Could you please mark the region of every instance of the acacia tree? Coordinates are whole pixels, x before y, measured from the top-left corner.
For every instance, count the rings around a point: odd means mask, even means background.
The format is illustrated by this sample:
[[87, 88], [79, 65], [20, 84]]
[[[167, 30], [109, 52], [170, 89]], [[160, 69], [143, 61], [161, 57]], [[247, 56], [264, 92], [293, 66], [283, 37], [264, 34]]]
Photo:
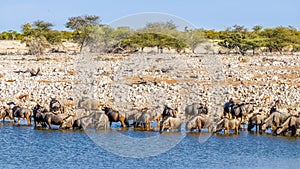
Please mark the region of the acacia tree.
[[66, 22], [66, 27], [71, 29], [75, 31], [75, 39], [78, 43], [80, 48], [80, 52], [81, 52], [83, 47], [88, 45], [92, 40], [91, 36], [93, 32], [95, 32], [97, 26], [99, 26], [99, 16], [91, 15], [87, 15], [85, 16], [81, 16], [71, 17], [69, 18], [67, 24]]
[[22, 30], [23, 34], [22, 38], [22, 42], [25, 42], [26, 44], [29, 48], [29, 54], [35, 54], [39, 55], [44, 53], [45, 49], [51, 45], [51, 44], [60, 43], [61, 39], [60, 32], [56, 30], [52, 30], [51, 28], [54, 24], [47, 22], [39, 20], [32, 23], [26, 23], [22, 25]]

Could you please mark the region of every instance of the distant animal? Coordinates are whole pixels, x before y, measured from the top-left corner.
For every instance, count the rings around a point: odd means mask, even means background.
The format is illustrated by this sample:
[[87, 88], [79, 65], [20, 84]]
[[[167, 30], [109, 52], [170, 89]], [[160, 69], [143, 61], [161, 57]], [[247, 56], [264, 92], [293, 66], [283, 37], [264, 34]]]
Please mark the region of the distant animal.
[[201, 132], [201, 129], [206, 128], [207, 128], [209, 132], [212, 132], [213, 130], [213, 120], [209, 117], [206, 115], [202, 115], [204, 114], [193, 117], [191, 120], [189, 120], [186, 125], [186, 130], [199, 130], [197, 131]]
[[289, 116], [291, 117], [287, 118], [285, 122], [283, 122], [281, 126], [276, 130], [276, 134], [278, 135], [285, 132], [289, 130], [291, 131], [291, 135], [294, 136], [297, 134], [297, 130], [299, 130], [300, 128], [300, 117], [298, 116]]
[[201, 103], [192, 103], [191, 105], [187, 105], [185, 108], [185, 114], [187, 118], [188, 119], [189, 119], [194, 116], [196, 116], [202, 114], [208, 114], [208, 110], [207, 106]]
[[31, 125], [31, 121], [32, 111], [30, 109], [18, 106], [14, 106], [13, 108], [9, 110], [9, 114], [10, 118], [14, 120], [15, 122], [15, 118], [18, 118], [18, 125], [20, 125], [20, 119], [22, 118], [27, 120], [27, 124], [30, 125]]
[[0, 108], [0, 119], [3, 119], [3, 123], [6, 117], [7, 118], [10, 120], [9, 111], [7, 107], [3, 106], [1, 107]]
[[110, 127], [112, 127], [112, 122], [119, 122], [121, 123], [121, 127], [124, 127], [129, 126], [128, 120], [126, 119], [125, 115], [120, 114], [118, 111], [114, 110], [113, 109], [108, 107], [105, 107], [102, 109], [108, 117], [109, 121]]
[[[98, 112], [94, 112], [90, 114], [79, 118], [72, 121], [70, 120], [66, 120], [66, 125], [70, 126], [71, 122], [73, 122], [73, 126], [72, 124], [73, 129], [82, 129], [84, 130], [88, 128], [101, 129], [103, 128], [106, 129], [108, 125], [108, 120], [109, 122], [108, 116], [103, 113]], [[65, 122], [62, 126], [62, 128], [65, 128]]]
[[174, 109], [166, 105], [165, 104], [164, 109], [162, 115], [162, 119], [163, 121], [169, 117], [174, 117], [174, 118], [178, 117], [178, 109], [176, 108]]
[[69, 118], [67, 117], [71, 115], [65, 114], [55, 114], [52, 112], [48, 112], [46, 113], [45, 114], [44, 121], [48, 126], [51, 130], [53, 124], [54, 125], [59, 125], [61, 127], [62, 124], [66, 118]]
[[62, 109], [62, 105], [61, 104], [57, 99], [53, 98], [52, 98], [50, 102], [49, 109], [51, 112], [55, 112], [59, 111], [63, 112]]
[[282, 123], [291, 115], [287, 113], [279, 112], [276, 111], [272, 113], [268, 118], [264, 120], [262, 127], [262, 131], [264, 131], [268, 128], [272, 127], [272, 130], [275, 131], [276, 131], [277, 127], [279, 127], [281, 124]]
[[156, 112], [155, 110], [147, 109], [148, 108], [140, 110], [143, 111], [137, 115], [139, 116], [136, 116], [136, 121], [134, 122], [134, 126], [137, 127], [141, 125], [142, 125], [142, 126], [145, 130], [149, 130], [151, 127], [151, 122], [156, 121], [157, 121], [158, 127], [160, 126], [161, 114]]
[[215, 127], [214, 132], [218, 132], [222, 130], [223, 128], [224, 130], [224, 134], [228, 134], [229, 132], [229, 130], [235, 130], [235, 134], [239, 134], [239, 129], [241, 122], [241, 118], [237, 118], [235, 117], [234, 119], [230, 119], [225, 117], [226, 118], [221, 119], [217, 124]]
[[254, 107], [252, 103], [244, 103], [242, 104], [236, 105], [231, 108], [231, 114], [232, 118], [236, 117], [237, 118], [241, 118], [241, 123], [247, 123], [247, 115], [253, 112], [254, 111]]
[[74, 130], [77, 129], [81, 129], [85, 130], [89, 127], [90, 127], [93, 122], [93, 119], [89, 116], [84, 116], [80, 118], [75, 120], [76, 121], [74, 121], [72, 126]]
[[102, 104], [97, 100], [95, 99], [85, 98], [87, 99], [83, 99], [78, 102], [78, 108], [81, 108], [87, 110], [85, 111], [95, 110], [99, 110], [99, 108]]
[[45, 120], [44, 122], [45, 114], [46, 113], [49, 111], [47, 109], [39, 104], [37, 104], [33, 109], [33, 113], [34, 125], [36, 128], [39, 124], [43, 127], [46, 127], [47, 126]]
[[94, 114], [94, 119], [95, 119], [94, 123], [94, 127], [96, 130], [101, 129], [106, 129], [108, 126], [109, 119], [107, 115], [102, 113], [98, 113], [98, 112]]
[[235, 104], [232, 98], [230, 98], [230, 100], [224, 104], [223, 109], [223, 116], [226, 117], [231, 118], [231, 114], [229, 113], [231, 113], [231, 109]]
[[160, 131], [163, 132], [165, 129], [170, 130], [179, 130], [180, 132], [181, 128], [182, 120], [178, 117], [170, 117], [172, 116], [168, 117], [165, 119], [160, 127]]
[[268, 116], [262, 113], [256, 113], [254, 114], [250, 116], [252, 117], [249, 117], [248, 124], [248, 131], [251, 131], [254, 127], [255, 125], [256, 129], [256, 132], [259, 132], [257, 131], [261, 132], [262, 130], [262, 126], [264, 122], [264, 121], [267, 117]]

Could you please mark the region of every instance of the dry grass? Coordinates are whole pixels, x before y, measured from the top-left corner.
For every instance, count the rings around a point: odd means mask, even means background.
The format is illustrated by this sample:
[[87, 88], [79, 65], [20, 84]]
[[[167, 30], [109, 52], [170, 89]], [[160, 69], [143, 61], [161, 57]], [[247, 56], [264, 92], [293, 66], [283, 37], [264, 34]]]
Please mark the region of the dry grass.
[[29, 94], [22, 94], [17, 97], [17, 98], [21, 100], [21, 99], [25, 98], [25, 100], [28, 100], [29, 98]]
[[176, 84], [177, 82], [177, 80], [170, 78], [157, 78], [154, 80], [158, 83], [166, 82], [168, 84]]
[[12, 82], [16, 81], [12, 79], [8, 79], [8, 80], [5, 81], [7, 82]]
[[75, 71], [71, 70], [67, 71], [67, 74], [71, 76], [75, 75], [76, 74]]
[[253, 79], [259, 78], [263, 78], [265, 77], [261, 74], [255, 74], [250, 78]]
[[65, 79], [53, 80], [41, 79], [37, 81], [40, 83], [50, 83], [63, 82], [71, 82], [69, 80]]
[[151, 83], [162, 83], [164, 82], [168, 84], [176, 84], [178, 81], [175, 79], [171, 78], [159, 77], [159, 78], [147, 75], [140, 75], [142, 76], [137, 76], [127, 79], [127, 80], [130, 84], [134, 84]]

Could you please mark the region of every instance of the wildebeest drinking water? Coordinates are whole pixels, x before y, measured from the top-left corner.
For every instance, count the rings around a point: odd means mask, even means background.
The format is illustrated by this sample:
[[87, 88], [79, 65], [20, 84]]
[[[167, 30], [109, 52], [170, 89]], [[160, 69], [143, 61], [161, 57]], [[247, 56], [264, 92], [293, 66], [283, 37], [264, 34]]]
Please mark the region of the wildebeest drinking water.
[[244, 103], [236, 105], [231, 108], [231, 115], [234, 119], [234, 117], [239, 118], [241, 118], [241, 123], [245, 123], [247, 122], [247, 118], [246, 120], [248, 114], [252, 113], [254, 111], [254, 107], [252, 103]]

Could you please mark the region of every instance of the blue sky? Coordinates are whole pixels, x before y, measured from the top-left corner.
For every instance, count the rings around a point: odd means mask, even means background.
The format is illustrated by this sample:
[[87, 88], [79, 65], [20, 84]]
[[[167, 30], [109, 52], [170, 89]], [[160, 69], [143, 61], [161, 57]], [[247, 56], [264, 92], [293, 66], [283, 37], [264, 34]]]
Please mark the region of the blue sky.
[[[251, 28], [256, 25], [261, 25], [265, 27], [287, 26], [290, 25], [300, 29], [300, 0], [179, 0], [108, 0], [104, 1], [100, 0], [3, 0], [0, 4], [0, 32], [10, 30], [15, 30], [20, 31], [20, 26], [26, 22], [32, 22], [38, 20], [42, 20], [53, 23], [55, 29], [64, 30], [68, 18], [72, 16], [87, 15], [96, 15], [100, 16], [102, 23], [109, 24], [119, 18], [139, 13], [150, 12], [159, 12], [179, 17], [193, 24], [198, 28], [212, 29], [221, 30], [236, 24], [245, 26]], [[146, 17], [143, 21], [147, 21]]]

